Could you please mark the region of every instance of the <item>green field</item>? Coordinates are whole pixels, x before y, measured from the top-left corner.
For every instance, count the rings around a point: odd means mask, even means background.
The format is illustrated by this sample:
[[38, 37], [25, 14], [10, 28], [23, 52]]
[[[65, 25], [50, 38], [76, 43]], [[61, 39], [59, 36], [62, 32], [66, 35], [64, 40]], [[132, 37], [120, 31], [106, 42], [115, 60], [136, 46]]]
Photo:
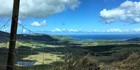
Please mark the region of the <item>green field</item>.
[[[28, 36], [24, 36], [24, 39], [17, 40], [15, 52], [15, 70], [80, 70], [77, 67], [80, 66], [82, 66], [83, 70], [87, 70], [85, 68], [90, 66], [88, 65], [90, 64], [96, 68], [100, 68], [100, 70], [107, 70], [106, 67], [109, 66], [110, 70], [116, 70], [112, 68], [115, 68], [121, 70], [131, 67], [131, 65], [132, 64], [132, 67], [139, 64], [134, 64], [133, 63], [129, 64], [128, 60], [134, 61], [136, 60], [138, 61], [134, 63], [136, 63], [140, 60], [138, 53], [140, 53], [140, 41], [116, 41], [94, 41], [76, 42], [75, 39], [66, 37], [57, 36], [49, 37], [50, 39], [48, 40], [53, 40], [52, 42], [50, 41], [49, 42], [44, 39], [45, 35], [43, 36], [38, 36], [38, 38], [35, 37], [37, 36], [32, 36], [36, 39], [32, 40], [30, 40]], [[8, 42], [3, 41], [5, 42], [0, 42], [0, 66], [1, 70], [5, 70], [7, 58], [8, 46]], [[33, 61], [34, 63], [33, 65], [29, 66], [23, 66], [17, 63], [19, 61], [23, 61], [21, 62], [28, 61]], [[130, 59], [132, 58], [133, 56], [135, 60]], [[134, 70], [137, 70], [133, 68], [131, 68]], [[71, 69], [69, 68], [73, 68], [73, 69]], [[118, 66], [121, 65], [123, 66]], [[78, 69], [74, 69], [75, 68], [76, 68]], [[97, 69], [92, 69], [95, 70]]]
[[[19, 42], [18, 40], [16, 47], [16, 61], [14, 62], [21, 61], [35, 61], [35, 63], [34, 65], [30, 67], [30, 66], [27, 67], [19, 65], [15, 63], [17, 67], [15, 67], [19, 69], [21, 68], [25, 68], [30, 70], [34, 68], [38, 68], [36, 69], [40, 70], [40, 68], [53, 68], [51, 69], [57, 68], [56, 65], [58, 66], [60, 62], [60, 64], [66, 63], [65, 62], [67, 56], [65, 55], [68, 54], [73, 57], [78, 57], [83, 56], [89, 54], [93, 56], [94, 56], [94, 58], [98, 59], [98, 61], [106, 63], [110, 63], [114, 61], [119, 61], [127, 58], [130, 54], [135, 52], [139, 52], [140, 48], [140, 46], [138, 42], [122, 41], [98, 41], [88, 42], [84, 42], [80, 44], [71, 44], [61, 45], [55, 44], [57, 45], [46, 44], [39, 42], [40, 43], [36, 42]], [[8, 43], [0, 43], [0, 50], [2, 51], [0, 55], [4, 57], [1, 57], [0, 59], [0, 63], [1, 65], [5, 65], [6, 63], [6, 53], [8, 49]], [[47, 67], [48, 66], [50, 67]]]

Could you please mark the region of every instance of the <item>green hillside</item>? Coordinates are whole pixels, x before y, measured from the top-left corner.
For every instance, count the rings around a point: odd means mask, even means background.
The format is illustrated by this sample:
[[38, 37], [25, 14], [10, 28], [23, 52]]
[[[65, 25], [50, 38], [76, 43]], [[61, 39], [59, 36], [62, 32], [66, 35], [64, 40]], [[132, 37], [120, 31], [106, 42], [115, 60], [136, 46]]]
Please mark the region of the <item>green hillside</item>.
[[9, 33], [8, 33], [1, 31], [0, 32], [0, 42], [4, 42], [9, 41]]
[[129, 39], [126, 41], [140, 41], [140, 38], [131, 38], [133, 39]]
[[[16, 68], [15, 70], [23, 70], [21, 69], [28, 70], [46, 70], [44, 69], [51, 70], [79, 70], [79, 68], [83, 68], [80, 70], [90, 70], [90, 68], [93, 70], [107, 70], [107, 68], [111, 70], [116, 70], [114, 69], [123, 70], [137, 70], [135, 67], [139, 68], [139, 62], [140, 58], [139, 57], [140, 47], [140, 43], [138, 40], [114, 41], [93, 41], [77, 43], [73, 38], [61, 36], [43, 35], [34, 35], [22, 34], [18, 34], [17, 37], [16, 50], [15, 48], [16, 54], [16, 58], [15, 62]], [[0, 65], [6, 65], [6, 61], [8, 48], [8, 41], [5, 40], [8, 39], [9, 39], [9, 34], [4, 32], [1, 32], [0, 34], [1, 38], [0, 39], [1, 40], [0, 47], [0, 56], [4, 56], [0, 58]], [[23, 66], [16, 63], [19, 61], [32, 61], [36, 63], [34, 64], [32, 65], [34, 66]], [[1, 70], [4, 70], [5, 68], [6, 67], [0, 66]], [[136, 62], [131, 62], [134, 61]]]

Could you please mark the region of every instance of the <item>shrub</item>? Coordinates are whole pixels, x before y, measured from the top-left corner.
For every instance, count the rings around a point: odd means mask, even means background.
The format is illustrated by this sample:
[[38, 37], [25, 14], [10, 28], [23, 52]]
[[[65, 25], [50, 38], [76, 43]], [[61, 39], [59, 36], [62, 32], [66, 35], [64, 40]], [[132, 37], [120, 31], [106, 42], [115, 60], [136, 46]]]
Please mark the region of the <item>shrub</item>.
[[74, 59], [74, 58], [69, 59], [67, 63], [65, 65], [58, 69], [59, 70], [99, 70], [100, 68], [99, 69], [99, 64], [97, 60], [95, 59], [90, 55], [87, 55], [81, 58]]

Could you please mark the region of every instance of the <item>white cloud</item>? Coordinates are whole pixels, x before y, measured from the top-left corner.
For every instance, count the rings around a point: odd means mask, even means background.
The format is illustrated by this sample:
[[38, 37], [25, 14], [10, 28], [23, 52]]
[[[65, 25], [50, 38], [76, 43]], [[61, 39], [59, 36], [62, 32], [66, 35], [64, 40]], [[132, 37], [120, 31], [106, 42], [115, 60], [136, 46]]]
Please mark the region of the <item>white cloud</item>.
[[43, 20], [40, 24], [43, 26], [45, 26], [47, 24], [46, 20]]
[[113, 29], [109, 29], [105, 32], [124, 32], [124, 31], [118, 28], [115, 29], [114, 27]]
[[[83, 33], [81, 32], [85, 33], [83, 32], [92, 33], [100, 32], [107, 33], [123, 33], [136, 32], [140, 32], [140, 28], [124, 29], [117, 28], [113, 28], [104, 30], [100, 31], [102, 30], [99, 31], [98, 29], [98, 31], [94, 29], [93, 31], [82, 31], [79, 29], [80, 30], [76, 29], [63, 29], [59, 28], [55, 28], [51, 30], [40, 30], [37, 32], [47, 32], [45, 31], [50, 32], [57, 32], [70, 33], [79, 33], [79, 32]], [[26, 30], [25, 31], [26, 33]]]
[[22, 32], [25, 33], [28, 31], [25, 29], [24, 28]]
[[53, 32], [81, 32], [77, 29], [64, 29], [56, 28], [51, 31]]
[[140, 2], [136, 2], [130, 1], [129, 0], [124, 2], [118, 7], [110, 10], [104, 9], [101, 11], [100, 10], [100, 15], [103, 20], [107, 23], [114, 22], [115, 21], [119, 21], [117, 20], [122, 21], [123, 21], [131, 23], [140, 23]]
[[66, 31], [70, 32], [78, 32], [80, 30], [74, 29], [70, 29]]
[[3, 31], [5, 31], [5, 32], [9, 30], [6, 28], [4, 28]]
[[136, 28], [132, 29], [132, 31], [136, 32], [140, 32], [140, 28]]
[[21, 24], [22, 23], [21, 20], [18, 20], [18, 23]]
[[98, 32], [96, 31], [98, 30], [94, 29], [90, 32]]
[[[79, 6], [80, 2], [79, 0], [21, 0], [20, 9], [20, 17], [24, 18], [25, 17], [48, 17], [50, 15], [62, 12], [67, 9], [71, 9], [73, 10]], [[13, 0], [0, 0], [0, 9], [1, 9], [0, 13], [0, 17], [11, 17], [12, 11]]]
[[94, 29], [93, 31], [83, 31], [76, 29], [66, 29], [56, 28], [52, 30], [48, 30], [51, 32], [74, 32], [72, 33], [81, 32], [87, 32], [92, 33], [97, 32], [101, 32], [114, 33], [122, 33], [135, 32], [140, 32], [140, 28], [124, 29], [116, 28], [107, 29], [102, 31], [98, 31]]
[[32, 23], [31, 22], [31, 26], [37, 27], [41, 26], [45, 26], [47, 24], [46, 21], [47, 20], [45, 20], [41, 22], [35, 21]]
[[58, 28], [56, 28], [51, 31], [53, 32], [62, 32], [62, 30]]
[[35, 22], [32, 23], [31, 26], [41, 26], [41, 24], [40, 23], [35, 21]]

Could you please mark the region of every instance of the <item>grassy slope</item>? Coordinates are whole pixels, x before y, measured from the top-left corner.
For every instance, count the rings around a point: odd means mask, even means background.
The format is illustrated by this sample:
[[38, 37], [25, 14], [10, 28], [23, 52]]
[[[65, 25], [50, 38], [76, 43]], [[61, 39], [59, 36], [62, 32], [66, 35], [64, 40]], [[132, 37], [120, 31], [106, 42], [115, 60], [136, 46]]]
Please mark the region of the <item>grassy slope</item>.
[[[74, 40], [73, 39], [65, 37], [48, 37], [48, 35], [39, 36], [35, 36], [29, 37], [29, 35], [25, 35], [21, 37], [21, 35], [19, 35], [20, 41], [18, 41], [16, 46], [16, 50], [18, 50], [18, 55], [16, 56], [17, 60], [32, 60], [36, 61], [35, 66], [31, 67], [15, 67], [18, 68], [20, 70], [20, 68], [28, 70], [33, 70], [31, 69], [35, 68], [38, 70], [42, 70], [42, 68], [52, 68], [48, 70], [52, 70], [57, 67], [55, 65], [59, 62], [61, 62], [65, 60], [64, 57], [67, 53], [71, 54], [74, 58], [75, 57], [83, 56], [89, 53], [97, 59], [98, 59], [99, 62], [111, 63], [115, 61], [120, 61], [126, 59], [129, 55], [130, 54], [134, 52], [139, 52], [140, 48], [139, 41], [119, 41], [99, 41], [87, 42], [75, 45], [77, 44], [70, 42]], [[6, 63], [6, 59], [5, 58], [7, 57], [6, 54], [8, 46], [8, 44], [7, 42], [4, 42], [0, 43], [0, 56], [4, 56], [0, 58], [0, 65], [2, 65]], [[48, 38], [54, 42], [52, 43], [47, 42], [45, 38]], [[31, 41], [31, 38], [35, 38], [35, 41]], [[7, 35], [8, 36], [4, 37], [2, 38], [6, 38], [9, 36]], [[58, 39], [53, 39], [56, 38]], [[45, 65], [42, 65], [43, 64]], [[47, 67], [48, 66], [50, 67]]]

